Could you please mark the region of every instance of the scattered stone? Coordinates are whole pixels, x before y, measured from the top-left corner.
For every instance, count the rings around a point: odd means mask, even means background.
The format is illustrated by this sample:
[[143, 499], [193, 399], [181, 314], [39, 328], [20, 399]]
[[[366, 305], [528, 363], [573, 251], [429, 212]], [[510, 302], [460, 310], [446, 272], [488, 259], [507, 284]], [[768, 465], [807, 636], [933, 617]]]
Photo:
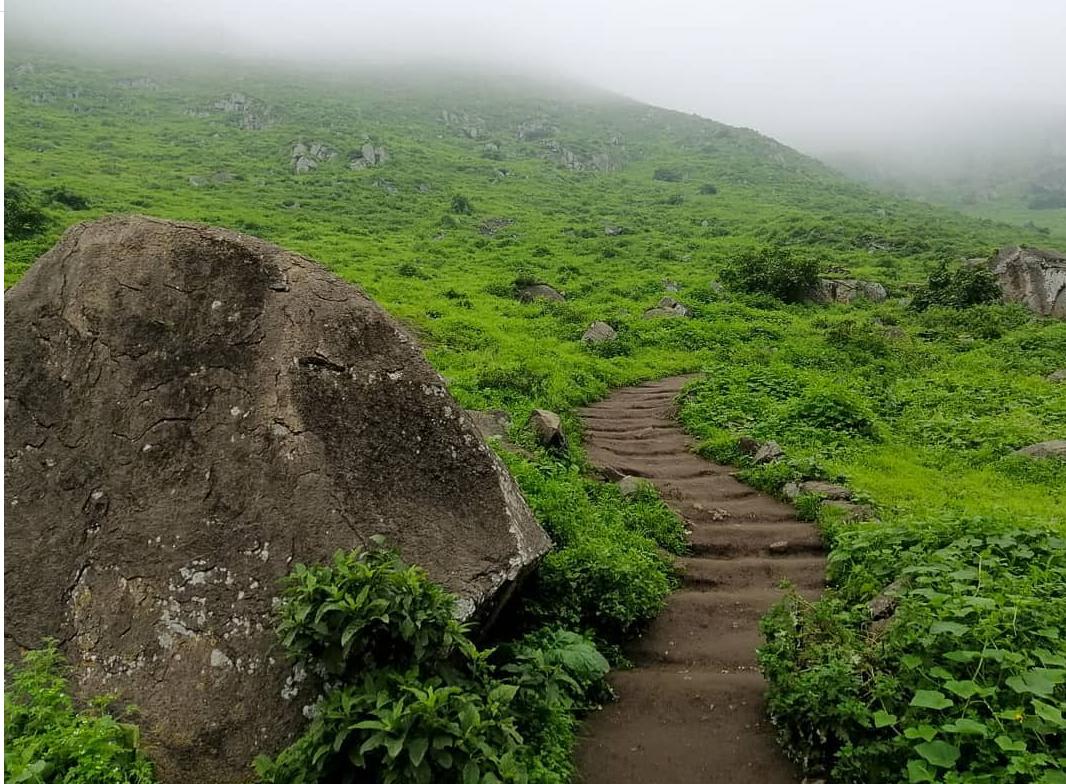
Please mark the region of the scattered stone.
[[1061, 383], [1066, 382], [1066, 368], [1062, 368], [1051, 373], [1046, 378], [1047, 381], [1054, 383]]
[[768, 548], [770, 553], [776, 555], [781, 555], [789, 553], [790, 543], [786, 540], [779, 540], [781, 541], [776, 541], [770, 544]]
[[626, 475], [617, 481], [617, 486], [619, 490], [624, 497], [629, 497], [635, 494], [648, 484], [647, 480], [634, 476]]
[[769, 441], [760, 446], [753, 456], [753, 462], [758, 465], [774, 462], [784, 457], [784, 452], [777, 442], [773, 441]]
[[824, 506], [834, 507], [842, 511], [843, 520], [847, 522], [853, 522], [866, 521], [874, 519], [875, 515], [874, 511], [871, 507], [842, 499], [827, 499], [822, 502]]
[[748, 436], [743, 436], [738, 439], [737, 444], [738, 449], [742, 454], [753, 457], [759, 450], [762, 445], [757, 440]]
[[850, 500], [852, 497], [852, 492], [847, 488], [841, 485], [817, 480], [810, 480], [799, 483], [798, 488], [801, 494], [813, 494], [821, 496], [828, 500]]
[[546, 448], [554, 450], [565, 450], [567, 446], [567, 441], [559, 415], [553, 412], [541, 409], [534, 409], [530, 418], [530, 424], [539, 443]]
[[884, 620], [892, 615], [898, 603], [899, 595], [905, 587], [906, 580], [901, 578], [888, 585], [882, 592], [868, 602], [872, 620]]
[[663, 286], [664, 290], [674, 293], [679, 292], [680, 288], [679, 284], [675, 282], [668, 280], [663, 280]]
[[1066, 458], [1066, 440], [1049, 440], [1024, 447], [1020, 449], [1016, 450], [1015, 454], [1022, 455], [1038, 459], [1051, 458]]
[[601, 321], [596, 321], [591, 323], [582, 336], [582, 341], [588, 343], [597, 343], [610, 342], [617, 339], [617, 333], [608, 323]]
[[496, 437], [505, 439], [511, 425], [511, 420], [509, 414], [503, 410], [496, 409], [483, 411], [467, 410], [466, 413], [473, 425], [485, 439]]
[[537, 299], [543, 299], [553, 301], [565, 301], [564, 295], [547, 284], [538, 283], [525, 286], [519, 288], [518, 293], [518, 299], [523, 302], [531, 302]]
[[136, 720], [163, 782], [246, 783], [254, 755], [276, 753], [307, 725], [303, 711], [314, 699], [313, 679], [279, 655], [271, 621], [279, 580], [297, 563], [319, 563], [379, 535], [459, 597], [462, 618], [489, 612], [550, 546], [509, 474], [481, 438], [406, 330], [359, 290], [313, 262], [244, 234], [198, 225], [121, 215], [75, 226], [5, 294], [6, 432], [5, 510], [7, 655], [54, 636], [72, 663], [78, 699], [110, 692], [139, 707]]
[[625, 229], [623, 227], [611, 225], [606, 225], [604, 231], [606, 236], [619, 236], [625, 233]]
[[495, 236], [499, 231], [512, 225], [514, 220], [506, 218], [487, 218], [478, 225], [478, 232], [484, 236]]
[[419, 182], [416, 186], [417, 191], [420, 193], [427, 193], [431, 191], [431, 187], [428, 183], [424, 182]]
[[996, 278], [1005, 300], [1022, 304], [1036, 314], [1057, 319], [1066, 319], [1066, 256], [1056, 251], [1019, 247], [1009, 247], [1000, 250], [992, 262], [991, 269]]
[[685, 306], [672, 297], [667, 296], [662, 298], [659, 302], [656, 307], [646, 310], [644, 314], [644, 319], [682, 317], [688, 317], [691, 313]]
[[887, 297], [887, 292], [883, 285], [877, 282], [852, 279], [835, 280], [831, 279], [820, 279], [807, 295], [808, 301], [820, 304], [842, 303], [849, 304], [861, 299], [868, 300], [877, 303], [883, 302]]

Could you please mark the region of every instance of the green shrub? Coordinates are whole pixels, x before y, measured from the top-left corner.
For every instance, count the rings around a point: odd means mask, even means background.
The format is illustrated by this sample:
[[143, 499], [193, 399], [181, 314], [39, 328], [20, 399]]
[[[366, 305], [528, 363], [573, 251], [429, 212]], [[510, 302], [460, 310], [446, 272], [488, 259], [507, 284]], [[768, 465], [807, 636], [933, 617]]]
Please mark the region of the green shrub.
[[[1061, 632], [1066, 626], [1066, 540], [1052, 532], [978, 520], [959, 520], [916, 526], [852, 526], [839, 535], [834, 552], [845, 556], [833, 569], [839, 587], [812, 606], [795, 596], [775, 608], [762, 624], [768, 641], [758, 655], [770, 683], [769, 707], [787, 744], [808, 768], [843, 784], [894, 784], [898, 781], [1014, 784], [1063, 781], [1061, 769], [1066, 760], [1066, 649]], [[872, 624], [865, 602], [893, 580], [897, 605], [888, 619]]]
[[785, 415], [786, 421], [795, 427], [817, 430], [838, 435], [849, 435], [867, 438], [876, 437], [874, 415], [867, 404], [857, 396], [845, 389], [828, 387], [828, 388], [811, 390], [793, 404]]
[[155, 780], [151, 763], [138, 750], [138, 731], [134, 725], [118, 721], [109, 713], [110, 701], [105, 698], [94, 701], [87, 709], [77, 709], [68, 687], [64, 660], [53, 640], [43, 647], [26, 653], [18, 666], [9, 666], [5, 700], [4, 725], [5, 747], [4, 762], [5, 782], [33, 784], [152, 784]]
[[528, 776], [519, 755], [521, 740], [510, 705], [518, 688], [501, 683], [483, 692], [470, 684], [450, 685], [438, 676], [425, 676], [417, 669], [404, 672], [392, 671], [369, 674], [353, 684], [331, 690], [317, 706], [312, 723], [302, 736], [274, 760], [260, 757], [255, 764], [261, 780], [270, 784], [310, 784], [363, 780], [395, 784], [441, 782], [448, 784], [527, 782]]
[[456, 598], [431, 582], [420, 568], [409, 566], [378, 542], [376, 550], [336, 554], [330, 566], [296, 566], [283, 583], [277, 629], [287, 653], [311, 671], [329, 675], [311, 721], [304, 734], [274, 758], [260, 757], [255, 764], [261, 780], [270, 784], [317, 784], [361, 780], [401, 782], [564, 784], [572, 771], [571, 751], [575, 738], [576, 714], [604, 692], [605, 660], [585, 637], [560, 629], [543, 629], [507, 646], [494, 658], [494, 650], [479, 651], [454, 617]]
[[718, 188], [714, 184], [706, 183], [701, 185], [698, 192], [702, 195], [714, 195], [718, 193]]
[[653, 179], [655, 180], [669, 182], [680, 182], [683, 178], [682, 173], [676, 170], [663, 168], [656, 168], [653, 174]]
[[292, 657], [324, 667], [333, 676], [386, 667], [405, 669], [428, 658], [445, 660], [468, 645], [463, 626], [455, 620], [455, 598], [428, 578], [420, 567], [406, 565], [393, 551], [380, 549], [347, 553], [337, 552], [330, 565], [306, 566], [298, 563], [283, 581], [277, 629], [281, 642]]
[[469, 214], [473, 213], [474, 209], [472, 201], [467, 197], [460, 194], [455, 194], [451, 200], [451, 209], [453, 213], [460, 214]]
[[959, 309], [1000, 302], [1002, 296], [995, 277], [990, 270], [978, 265], [961, 265], [953, 268], [944, 262], [931, 274], [927, 282], [912, 298], [912, 307], [920, 311], [936, 305]]
[[48, 188], [45, 192], [45, 195], [50, 202], [62, 205], [73, 210], [86, 210], [91, 206], [91, 202], [87, 197], [83, 196], [64, 186]]
[[17, 240], [28, 239], [44, 232], [48, 225], [49, 220], [33, 193], [26, 186], [13, 182], [7, 182], [4, 189], [5, 200], [4, 209], [4, 240]]
[[803, 299], [818, 280], [818, 263], [810, 258], [796, 258], [789, 249], [781, 247], [764, 247], [749, 251], [735, 258], [726, 265], [721, 274], [722, 281], [733, 289], [755, 294], [766, 294], [787, 302], [794, 302]]

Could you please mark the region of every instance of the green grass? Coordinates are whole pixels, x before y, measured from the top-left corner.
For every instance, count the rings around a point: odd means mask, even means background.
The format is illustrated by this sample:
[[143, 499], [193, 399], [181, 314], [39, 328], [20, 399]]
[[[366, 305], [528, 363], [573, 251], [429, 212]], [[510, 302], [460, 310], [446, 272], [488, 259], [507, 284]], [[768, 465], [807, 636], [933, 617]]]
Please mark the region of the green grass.
[[[844, 481], [879, 513], [881, 524], [843, 524], [823, 516], [836, 590], [815, 608], [791, 607], [773, 620], [766, 664], [779, 724], [816, 730], [787, 735], [793, 750], [840, 781], [892, 781], [910, 762], [945, 781], [1037, 781], [1063, 753], [1052, 746], [1030, 700], [1026, 733], [1006, 735], [1026, 745], [1025, 770], [1003, 773], [1013, 750], [993, 759], [962, 747], [955, 771], [928, 762], [917, 745], [950, 740], [943, 728], [930, 740], [905, 736], [924, 721], [898, 708], [899, 724], [873, 728], [874, 698], [895, 684], [901, 699], [933, 688], [920, 672], [943, 664], [944, 651], [924, 642], [932, 625], [948, 617], [986, 641], [1015, 607], [1022, 618], [1036, 596], [1056, 613], [1063, 580], [1054, 538], [1066, 527], [1066, 473], [1061, 462], [1023, 460], [1010, 454], [1025, 443], [1066, 436], [1066, 387], [1043, 378], [1066, 363], [1066, 324], [1036, 321], [1021, 309], [999, 305], [915, 313], [895, 299], [880, 305], [822, 308], [713, 288], [724, 269], [768, 245], [786, 248], [798, 264], [878, 280], [899, 297], [944, 262], [989, 254], [1000, 245], [1024, 243], [1066, 248], [1066, 230], [1039, 231], [890, 197], [860, 186], [759, 134], [589, 91], [463, 75], [274, 73], [264, 68], [67, 62], [45, 54], [8, 53], [6, 180], [26, 186], [50, 219], [42, 235], [5, 243], [5, 283], [10, 286], [67, 225], [111, 212], [135, 212], [229, 226], [313, 257], [363, 289], [414, 329], [458, 401], [471, 408], [504, 407], [513, 415], [515, 440], [534, 448], [524, 423], [534, 406], [559, 410], [572, 434], [580, 430], [570, 411], [618, 386], [682, 372], [705, 372], [686, 396], [682, 419], [712, 457], [743, 462], [735, 442], [743, 434], [780, 441], [789, 459], [773, 469], [743, 469], [751, 482], [773, 490], [792, 477], [817, 476]], [[627, 499], [583, 477], [580, 446], [563, 455], [506, 456], [536, 514], [558, 543], [513, 613], [522, 625], [561, 624], [613, 646], [661, 609], [673, 577], [662, 553], [680, 551], [679, 526], [654, 498]], [[996, 605], [960, 616], [915, 590], [903, 598], [886, 647], [872, 634], [864, 603], [924, 558], [953, 568], [987, 556], [1003, 563], [992, 582], [965, 588]], [[1036, 666], [1037, 621], [1001, 643], [1020, 659], [1003, 670], [1001, 682]], [[296, 141], [325, 143], [339, 154], [306, 175], [293, 175], [288, 152]], [[640, 314], [664, 295], [664, 280], [676, 282], [693, 318], [645, 321]], [[242, 130], [239, 116], [210, 108], [234, 91], [248, 96], [265, 129]], [[565, 303], [519, 303], [512, 294], [517, 280], [545, 282], [566, 293]], [[386, 164], [353, 172], [345, 159], [367, 139], [390, 151]], [[585, 347], [579, 337], [594, 319], [608, 321], [621, 335], [616, 345]], [[611, 171], [572, 171], [561, 163], [561, 147], [585, 161], [608, 155]], [[1038, 569], [1004, 555], [1001, 535], [1045, 556]], [[58, 187], [89, 199], [88, 209], [71, 209], [47, 194]], [[549, 139], [520, 139], [516, 130], [531, 119], [549, 128]], [[864, 757], [840, 733], [868, 731], [872, 751]], [[150, 75], [155, 87], [130, 88], [117, 80]], [[1041, 702], [1064, 705], [1060, 683]], [[1001, 720], [966, 708], [957, 718]], [[456, 195], [470, 201], [470, 214], [453, 210]], [[785, 674], [797, 666], [814, 679], [800, 682]], [[947, 576], [934, 593], [960, 592]], [[906, 646], [927, 657], [912, 668]], [[1053, 657], [1063, 642], [1042, 638]], [[1020, 706], [996, 697], [997, 711]], [[469, 119], [447, 124], [441, 112]], [[458, 126], [478, 126], [476, 140]], [[657, 180], [656, 169], [681, 175]]]

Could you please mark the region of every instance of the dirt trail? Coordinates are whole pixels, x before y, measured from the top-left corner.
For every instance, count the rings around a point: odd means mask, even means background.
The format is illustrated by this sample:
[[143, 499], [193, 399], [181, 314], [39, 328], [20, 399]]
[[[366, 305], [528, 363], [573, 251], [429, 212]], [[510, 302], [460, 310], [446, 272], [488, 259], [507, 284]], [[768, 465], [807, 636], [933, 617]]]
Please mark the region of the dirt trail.
[[605, 400], [580, 412], [585, 426], [585, 445], [590, 462], [610, 473], [643, 477], [657, 485], [666, 502], [688, 522], [691, 555], [679, 560], [684, 569], [683, 584], [645, 634], [626, 649], [635, 667], [611, 676], [619, 699], [588, 719], [577, 757], [583, 784], [786, 784], [795, 784], [801, 778], [778, 747], [763, 707], [764, 681], [756, 666], [755, 649], [761, 642], [757, 620], [781, 594], [776, 584], [787, 578], [804, 593], [816, 596], [823, 584], [825, 566], [820, 539], [813, 525], [798, 522], [792, 508], [750, 488], [733, 477], [731, 468], [706, 461], [689, 451], [690, 441], [673, 419], [674, 398], [690, 377], [676, 377], [619, 390]]

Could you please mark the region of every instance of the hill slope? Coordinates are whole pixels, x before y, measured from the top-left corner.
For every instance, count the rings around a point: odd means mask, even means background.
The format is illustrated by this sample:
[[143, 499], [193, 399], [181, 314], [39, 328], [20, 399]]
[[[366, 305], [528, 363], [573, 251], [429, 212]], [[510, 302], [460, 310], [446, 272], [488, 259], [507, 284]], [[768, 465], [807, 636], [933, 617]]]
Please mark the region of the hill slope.
[[[48, 223], [6, 243], [9, 286], [67, 224], [112, 211], [131, 211], [232, 226], [320, 260], [367, 291], [419, 332], [433, 362], [468, 408], [503, 407], [515, 419], [511, 434], [533, 454], [506, 458], [539, 518], [559, 545], [531, 586], [521, 613], [616, 641], [661, 609], [669, 578], [654, 545], [680, 550], [677, 534], [645, 498], [630, 502], [581, 476], [579, 446], [560, 456], [538, 448], [524, 425], [532, 407], [555, 408], [576, 431], [570, 410], [624, 384], [693, 370], [708, 373], [686, 396], [682, 419], [710, 456], [740, 463], [749, 482], [778, 493], [789, 480], [815, 477], [845, 482], [883, 523], [850, 523], [809, 497], [800, 508], [819, 521], [831, 545], [832, 591], [813, 609], [797, 601], [772, 618], [766, 666], [778, 720], [795, 755], [838, 781], [895, 782], [904, 768], [916, 782], [956, 769], [964, 781], [1035, 781], [1066, 757], [1054, 712], [1064, 703], [1063, 653], [1066, 493], [1064, 461], [1031, 461], [1012, 455], [1020, 445], [1066, 436], [1066, 387], [1045, 377], [1066, 365], [1066, 324], [1041, 322], [1007, 305], [911, 312], [901, 301], [820, 308], [711, 287], [722, 269], [762, 243], [884, 284], [898, 294], [943, 261], [985, 255], [1000, 244], [1066, 244], [1066, 239], [884, 196], [752, 132], [575, 88], [447, 74], [321, 74], [234, 67], [197, 68], [64, 63], [45, 56], [14, 54], [7, 70], [7, 179], [28, 202], [41, 202]], [[788, 459], [753, 467], [737, 443], [749, 435], [780, 442]], [[647, 320], [640, 315], [664, 295], [668, 280], [694, 317]], [[565, 301], [518, 302], [515, 286], [535, 280], [564, 291]], [[866, 603], [894, 583], [899, 610], [876, 627]], [[621, 338], [599, 346], [583, 345], [579, 337], [594, 319], [610, 322]], [[975, 683], [982, 700], [945, 698], [945, 681]], [[970, 579], [963, 569], [993, 560], [993, 577]], [[1004, 685], [1024, 677], [1039, 679], [1039, 692]]]

